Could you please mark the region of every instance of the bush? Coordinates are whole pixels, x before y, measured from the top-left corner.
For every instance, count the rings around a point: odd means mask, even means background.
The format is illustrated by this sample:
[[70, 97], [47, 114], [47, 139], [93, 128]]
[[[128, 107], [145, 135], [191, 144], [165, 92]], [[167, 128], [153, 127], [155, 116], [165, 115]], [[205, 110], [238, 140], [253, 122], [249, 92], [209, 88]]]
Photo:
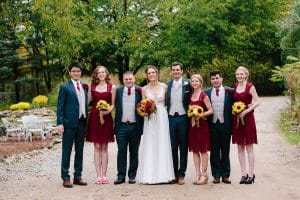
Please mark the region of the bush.
[[10, 106], [10, 110], [26, 110], [30, 109], [30, 103], [26, 102], [20, 102], [17, 104], [13, 104]]
[[43, 105], [47, 105], [48, 101], [48, 97], [43, 95], [39, 95], [35, 97], [34, 97], [32, 101], [32, 104], [35, 105], [39, 106]]

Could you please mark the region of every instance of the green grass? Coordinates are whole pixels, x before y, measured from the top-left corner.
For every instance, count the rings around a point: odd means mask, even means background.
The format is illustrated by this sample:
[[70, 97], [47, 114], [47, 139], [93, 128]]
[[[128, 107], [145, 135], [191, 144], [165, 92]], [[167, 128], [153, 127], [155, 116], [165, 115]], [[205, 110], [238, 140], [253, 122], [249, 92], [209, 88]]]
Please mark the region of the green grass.
[[300, 142], [300, 125], [298, 121], [297, 123], [297, 120], [293, 118], [291, 113], [287, 111], [287, 112], [282, 113], [281, 116], [279, 123], [279, 126], [282, 132], [285, 139], [291, 144], [299, 144]]
[[5, 110], [9, 109], [9, 108], [11, 104], [7, 103], [0, 103], [0, 110]]

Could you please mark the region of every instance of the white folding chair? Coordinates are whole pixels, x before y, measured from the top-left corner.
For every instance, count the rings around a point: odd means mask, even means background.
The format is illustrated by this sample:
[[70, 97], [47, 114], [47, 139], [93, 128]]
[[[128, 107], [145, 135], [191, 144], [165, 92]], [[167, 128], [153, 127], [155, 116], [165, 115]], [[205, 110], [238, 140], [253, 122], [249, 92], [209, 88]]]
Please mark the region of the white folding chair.
[[7, 119], [3, 118], [1, 118], [2, 121], [6, 130], [5, 129], [6, 135], [5, 141], [7, 141], [10, 134], [10, 136], [18, 136], [18, 139], [21, 140], [21, 136], [24, 136], [25, 138], [25, 132], [21, 129], [23, 128], [19, 127], [15, 124], [10, 123]]

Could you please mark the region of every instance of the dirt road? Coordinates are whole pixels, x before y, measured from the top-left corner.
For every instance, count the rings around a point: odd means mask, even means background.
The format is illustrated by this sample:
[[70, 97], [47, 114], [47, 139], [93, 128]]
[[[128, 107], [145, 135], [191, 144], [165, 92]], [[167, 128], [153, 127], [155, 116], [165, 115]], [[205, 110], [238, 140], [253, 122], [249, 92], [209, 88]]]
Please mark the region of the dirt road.
[[260, 199], [300, 199], [300, 148], [296, 146], [289, 146], [283, 140], [276, 127], [276, 122], [279, 116], [280, 110], [288, 106], [286, 97], [266, 97], [261, 99], [262, 103], [256, 110], [255, 113], [257, 124], [259, 145], [255, 145], [256, 159], [255, 175], [256, 174], [255, 184], [249, 185], [241, 185], [238, 183], [241, 175], [237, 155], [237, 149], [235, 145], [231, 145], [232, 176], [231, 174], [232, 185], [220, 184], [216, 185], [212, 183], [212, 176], [209, 180], [209, 184], [202, 186], [191, 185], [194, 175], [193, 161], [190, 153], [186, 181], [186, 185], [140, 185], [142, 184], [129, 185], [128, 183], [120, 185], [113, 185], [113, 180], [116, 174], [116, 144], [111, 144], [109, 148], [109, 175], [110, 183], [107, 185], [94, 185], [95, 173], [93, 162], [93, 148], [91, 144], [86, 143], [84, 154], [85, 155], [84, 164], [83, 177], [89, 182], [87, 187], [74, 186], [72, 189], [63, 188], [60, 176], [60, 144], [53, 149], [31, 154], [20, 160], [9, 164], [4, 163], [0, 163], [0, 199], [99, 199], [141, 199], [215, 199], [251, 199], [255, 200]]

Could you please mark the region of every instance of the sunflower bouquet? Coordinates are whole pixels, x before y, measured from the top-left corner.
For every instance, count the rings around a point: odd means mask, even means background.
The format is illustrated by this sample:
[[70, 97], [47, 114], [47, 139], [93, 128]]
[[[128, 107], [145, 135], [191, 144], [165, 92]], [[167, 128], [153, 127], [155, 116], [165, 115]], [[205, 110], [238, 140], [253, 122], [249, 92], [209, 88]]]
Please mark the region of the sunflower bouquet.
[[137, 112], [140, 116], [144, 117], [147, 116], [151, 116], [149, 115], [156, 111], [156, 107], [155, 103], [152, 99], [148, 98], [145, 99], [138, 103], [137, 108]]
[[[241, 101], [239, 101], [235, 102], [232, 106], [232, 113], [233, 115], [237, 115], [243, 112], [246, 108], [246, 107], [245, 103]], [[243, 125], [245, 125], [244, 119], [243, 118], [239, 118], [238, 116], [237, 120], [241, 119], [242, 126]], [[237, 127], [239, 122], [239, 120], [237, 123]]]
[[193, 128], [196, 124], [197, 127], [200, 127], [199, 122], [200, 117], [202, 117], [204, 113], [204, 109], [201, 106], [197, 105], [189, 105], [188, 113], [187, 113], [189, 118], [190, 116], [191, 118], [191, 124]]
[[[97, 103], [96, 108], [100, 110], [98, 111], [105, 111], [109, 109], [110, 108], [110, 104], [108, 103], [104, 100], [99, 100]], [[102, 112], [100, 112], [100, 123], [101, 125], [104, 124], [104, 120]]]

